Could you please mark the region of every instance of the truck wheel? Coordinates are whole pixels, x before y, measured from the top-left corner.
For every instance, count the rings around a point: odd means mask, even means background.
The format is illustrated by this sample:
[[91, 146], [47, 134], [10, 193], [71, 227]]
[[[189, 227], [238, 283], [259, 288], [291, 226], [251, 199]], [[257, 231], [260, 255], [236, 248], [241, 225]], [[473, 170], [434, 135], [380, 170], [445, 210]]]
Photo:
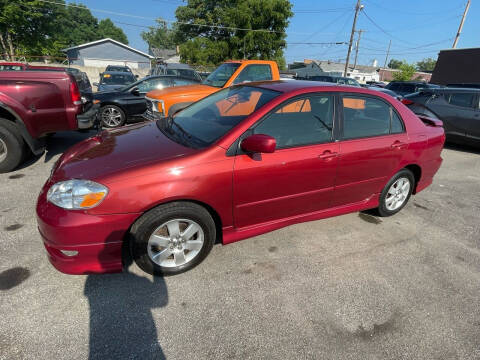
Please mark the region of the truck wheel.
[[103, 126], [109, 128], [113, 128], [121, 126], [125, 123], [126, 119], [125, 114], [122, 109], [117, 106], [113, 105], [104, 105], [100, 110], [100, 116], [101, 122]]
[[0, 122], [0, 173], [3, 173], [11, 171], [17, 167], [22, 161], [26, 155], [26, 151], [24, 142], [14, 125], [9, 123], [8, 120]]

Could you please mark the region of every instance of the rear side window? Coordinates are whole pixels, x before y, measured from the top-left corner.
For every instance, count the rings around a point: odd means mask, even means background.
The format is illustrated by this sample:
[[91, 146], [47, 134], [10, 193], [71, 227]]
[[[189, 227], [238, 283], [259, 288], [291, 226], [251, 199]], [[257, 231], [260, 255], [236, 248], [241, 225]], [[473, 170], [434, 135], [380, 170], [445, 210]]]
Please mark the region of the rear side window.
[[287, 148], [332, 141], [333, 115], [334, 113], [333, 108], [334, 98], [330, 95], [312, 95], [306, 97], [298, 98], [292, 101], [288, 101], [282, 105], [275, 112], [268, 115], [254, 129], [254, 134], [264, 134], [269, 135], [275, 138], [277, 143], [277, 148]]
[[343, 139], [351, 139], [376, 136], [385, 135], [392, 133], [399, 133], [404, 131], [403, 123], [391, 106], [381, 100], [367, 97], [345, 96], [343, 99]]
[[452, 93], [448, 94], [445, 94], [446, 100], [452, 105], [463, 107], [467, 107], [469, 108], [473, 107], [474, 94], [470, 93]]
[[264, 64], [252, 64], [245, 67], [237, 77], [234, 81], [234, 84], [238, 84], [244, 82], [262, 81], [267, 80], [272, 80], [272, 75], [270, 65]]

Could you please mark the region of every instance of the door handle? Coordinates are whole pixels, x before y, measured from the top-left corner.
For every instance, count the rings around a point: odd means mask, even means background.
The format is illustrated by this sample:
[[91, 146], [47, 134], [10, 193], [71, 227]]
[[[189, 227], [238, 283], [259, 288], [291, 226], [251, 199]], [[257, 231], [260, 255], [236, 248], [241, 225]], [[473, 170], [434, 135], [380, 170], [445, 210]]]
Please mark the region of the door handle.
[[402, 149], [407, 146], [407, 143], [402, 142], [397, 140], [397, 141], [394, 142], [391, 146], [392, 149]]
[[338, 156], [338, 153], [330, 151], [331, 150], [325, 150], [322, 154], [318, 156], [319, 158], [324, 160], [326, 159], [330, 159], [334, 157]]

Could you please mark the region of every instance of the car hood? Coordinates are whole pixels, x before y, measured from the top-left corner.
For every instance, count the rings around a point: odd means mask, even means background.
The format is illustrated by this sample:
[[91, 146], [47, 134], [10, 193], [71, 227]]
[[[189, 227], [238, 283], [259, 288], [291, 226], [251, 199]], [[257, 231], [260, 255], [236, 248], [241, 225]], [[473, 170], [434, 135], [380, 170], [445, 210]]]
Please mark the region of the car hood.
[[202, 84], [193, 84], [191, 85], [177, 86], [164, 89], [160, 90], [154, 90], [147, 93], [147, 97], [153, 98], [160, 99], [175, 97], [189, 96], [196, 95], [202, 95], [207, 96], [221, 89], [214, 87]]
[[169, 139], [159, 130], [155, 122], [149, 122], [138, 125], [128, 126], [119, 129], [104, 131], [100, 134], [75, 145], [64, 153], [55, 166], [51, 180], [55, 182], [67, 179], [107, 180], [111, 175], [124, 174], [130, 170], [153, 165], [169, 159], [179, 158], [198, 151], [181, 145]]

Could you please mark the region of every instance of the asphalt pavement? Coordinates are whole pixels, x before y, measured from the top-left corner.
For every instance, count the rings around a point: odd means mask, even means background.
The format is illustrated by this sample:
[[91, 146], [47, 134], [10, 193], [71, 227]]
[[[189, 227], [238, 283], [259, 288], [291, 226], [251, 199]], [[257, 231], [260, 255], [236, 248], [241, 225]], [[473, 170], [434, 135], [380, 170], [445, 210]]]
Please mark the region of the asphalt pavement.
[[71, 276], [56, 271], [49, 263], [36, 227], [35, 210], [36, 198], [55, 160], [65, 148], [89, 135], [77, 133], [60, 133], [51, 138], [45, 155], [33, 159], [24, 167], [14, 172], [0, 175], [0, 359], [260, 359], [480, 359], [480, 150], [451, 146], [443, 151], [444, 162], [431, 187], [413, 197], [401, 213], [389, 218], [378, 218], [367, 213], [354, 213], [338, 217], [296, 225], [226, 246], [216, 245], [205, 261], [192, 271], [166, 279], [147, 277], [132, 265], [128, 273], [105, 275]]

